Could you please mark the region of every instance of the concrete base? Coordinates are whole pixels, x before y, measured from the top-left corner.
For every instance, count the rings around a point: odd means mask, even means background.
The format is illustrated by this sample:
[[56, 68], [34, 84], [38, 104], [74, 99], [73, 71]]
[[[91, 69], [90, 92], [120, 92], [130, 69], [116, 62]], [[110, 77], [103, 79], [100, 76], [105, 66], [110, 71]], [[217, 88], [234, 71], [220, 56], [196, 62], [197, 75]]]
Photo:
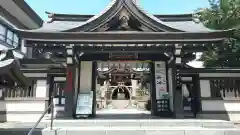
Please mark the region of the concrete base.
[[54, 130], [46, 129], [42, 130], [42, 135], [77, 135], [81, 134], [94, 135], [140, 135], [239, 135], [240, 131], [240, 130], [230, 129], [205, 129], [190, 127], [184, 127], [176, 128], [178, 127], [173, 128], [169, 127], [170, 128], [158, 128], [148, 127], [144, 128], [136, 127], [111, 127], [107, 128], [97, 127], [93, 128], [87, 127], [79, 127], [77, 128], [59, 128]]
[[[70, 127], [66, 128], [62, 128], [59, 127], [52, 130], [50, 130], [50, 128], [41, 129], [43, 130], [38, 129], [31, 135], [78, 135], [82, 134], [87, 135], [135, 135], [238, 135], [240, 134], [240, 130], [234, 129], [227, 129], [229, 128], [223, 129], [216, 129], [214, 128], [210, 129], [191, 127], [164, 127], [160, 128], [152, 127], [144, 127], [146, 128], [140, 127], [90, 127], [74, 127], [70, 128]], [[1, 129], [0, 134], [7, 135], [14, 135], [27, 134], [27, 130], [28, 132], [29, 130], [16, 129], [12, 130], [13, 129], [9, 130], [2, 130]]]
[[[33, 135], [77, 135], [81, 134], [96, 135], [111, 135], [109, 134], [118, 135], [123, 135], [121, 134], [128, 135], [136, 134], [145, 135], [240, 135], [240, 128], [238, 131], [233, 122], [218, 120], [190, 120], [192, 119], [172, 120], [168, 119], [162, 120], [158, 119], [138, 120], [133, 120], [55, 120], [53, 126], [54, 130], [50, 130], [50, 120], [45, 120], [40, 123], [37, 130]], [[26, 134], [35, 123], [36, 122], [11, 122], [13, 123], [7, 122], [9, 123], [4, 123], [0, 124], [0, 134], [9, 135], [13, 135]]]

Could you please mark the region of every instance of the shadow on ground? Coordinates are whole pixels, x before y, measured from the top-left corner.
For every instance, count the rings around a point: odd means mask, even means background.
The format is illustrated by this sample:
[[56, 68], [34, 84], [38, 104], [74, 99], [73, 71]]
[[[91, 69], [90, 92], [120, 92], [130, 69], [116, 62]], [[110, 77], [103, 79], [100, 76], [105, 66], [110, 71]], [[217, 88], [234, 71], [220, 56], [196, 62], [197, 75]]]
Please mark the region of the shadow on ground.
[[[0, 135], [27, 135], [27, 134], [30, 130], [30, 128], [7, 128], [9, 129], [0, 128]], [[34, 130], [33, 134], [36, 135], [42, 135], [42, 130], [44, 129], [40, 128], [38, 128]]]

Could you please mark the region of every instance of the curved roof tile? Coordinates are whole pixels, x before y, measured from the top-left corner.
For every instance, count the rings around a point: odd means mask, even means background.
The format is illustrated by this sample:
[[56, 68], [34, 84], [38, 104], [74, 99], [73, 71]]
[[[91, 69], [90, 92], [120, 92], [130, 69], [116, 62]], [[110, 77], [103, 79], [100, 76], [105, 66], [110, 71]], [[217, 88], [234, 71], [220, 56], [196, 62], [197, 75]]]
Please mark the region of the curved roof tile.
[[[159, 23], [160, 24], [162, 24], [168, 26], [168, 24], [166, 24], [166, 23], [162, 21], [158, 18], [146, 11], [139, 5], [140, 4], [135, 1], [130, 0], [133, 2], [131, 3], [135, 3], [134, 4], [139, 10], [140, 11], [147, 16], [153, 20]], [[171, 27], [174, 29], [177, 29], [173, 27]], [[181, 29], [180, 31], [182, 31]]]
[[[137, 4], [131, 0], [113, 0], [107, 8], [99, 15], [96, 15], [84, 23], [86, 24], [81, 25], [78, 27], [68, 30], [67, 30], [68, 32], [73, 31], [92, 31], [94, 28], [95, 27], [107, 22], [108, 21], [116, 15], [119, 10], [121, 10], [122, 7], [124, 7], [133, 15], [139, 19], [139, 20], [148, 25], [150, 25], [157, 31], [182, 31], [171, 27], [170, 27], [162, 21], [160, 20], [156, 17], [143, 11], [143, 9], [140, 9], [138, 5], [137, 7]], [[140, 13], [135, 13], [138, 12]]]
[[209, 29], [205, 27], [202, 23], [197, 23], [193, 21], [179, 21], [177, 22], [164, 22], [169, 26], [171, 26], [180, 30], [188, 32], [195, 32], [210, 31], [215, 31], [210, 29]]
[[42, 27], [38, 29], [33, 30], [29, 30], [29, 31], [40, 32], [58, 32], [68, 30], [82, 25], [86, 22], [72, 21], [54, 21], [50, 23], [44, 23]]
[[[38, 32], [67, 32], [86, 31], [90, 31], [94, 29], [94, 27], [99, 27], [102, 23], [106, 23], [109, 19], [109, 16], [114, 16], [112, 15], [117, 14], [113, 12], [116, 11], [121, 10], [115, 8], [121, 8], [121, 6], [124, 6], [128, 8], [130, 10], [137, 10], [139, 11], [135, 11], [140, 13], [141, 17], [143, 16], [146, 18], [141, 20], [148, 24], [156, 26], [154, 28], [158, 29], [165, 28], [172, 32], [178, 32], [176, 31], [183, 32], [196, 32], [209, 31], [213, 31], [203, 26], [203, 24], [192, 21], [190, 19], [192, 15], [191, 14], [179, 15], [155, 15], [155, 16], [145, 11], [135, 2], [131, 0], [112, 0], [110, 4], [98, 15], [93, 16], [89, 15], [90, 19], [86, 21], [78, 21], [70, 20], [68, 19], [72, 16], [81, 18], [81, 15], [56, 14], [52, 14], [53, 16], [53, 21], [50, 23], [44, 23], [44, 24], [41, 28], [33, 30], [29, 30], [31, 31]], [[60, 20], [54, 20], [54, 18], [58, 18], [58, 16], [65, 18], [64, 21]], [[172, 21], [172, 19], [178, 20], [176, 19], [179, 18], [183, 18], [177, 21]], [[121, 5], [120, 7], [119, 4]]]

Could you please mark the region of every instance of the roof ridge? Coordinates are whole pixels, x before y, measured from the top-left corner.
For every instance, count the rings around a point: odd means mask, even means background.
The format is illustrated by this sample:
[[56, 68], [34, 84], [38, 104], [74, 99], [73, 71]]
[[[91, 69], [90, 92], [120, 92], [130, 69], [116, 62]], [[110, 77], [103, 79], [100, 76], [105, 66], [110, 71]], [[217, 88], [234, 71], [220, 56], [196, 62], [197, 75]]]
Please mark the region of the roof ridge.
[[[71, 20], [78, 21], [84, 21], [88, 22], [90, 19], [93, 20], [99, 16], [100, 16], [105, 13], [108, 9], [112, 7], [112, 5], [113, 5], [118, 1], [120, 0], [112, 0], [105, 9], [101, 11], [99, 15], [89, 15], [88, 18], [85, 18], [84, 19], [81, 17], [85, 15], [71, 14], [72, 15], [68, 14], [64, 14], [54, 13], [46, 11], [45, 12], [47, 15], [48, 13], [48, 18], [50, 18], [50, 20], [46, 23], [52, 23], [54, 21], [62, 20], [66, 20], [67, 22], [67, 19], [66, 18], [64, 19], [64, 17], [68, 17], [70, 18], [70, 16], [73, 17], [74, 15], [75, 19], [71, 19]], [[88, 15], [84, 16], [86, 17]]]
[[[60, 16], [94, 16], [94, 14], [74, 14], [70, 13], [72, 14], [62, 13], [57, 13], [53, 12], [45, 11], [46, 14], [51, 15], [49, 18]], [[165, 16], [163, 17], [168, 16], [166, 17], [180, 16], [184, 17], [191, 16], [194, 14], [192, 13], [183, 13], [179, 14], [152, 14], [155, 16]]]
[[85, 15], [69, 14], [59, 14], [48, 12], [47, 11], [44, 13], [48, 14], [48, 18], [51, 20], [47, 21], [47, 23], [52, 23], [54, 21], [86, 21], [90, 18], [94, 16], [95, 15]]
[[[50, 23], [54, 21], [86, 21], [91, 18], [95, 16], [96, 15], [85, 14], [87, 15], [81, 14], [63, 14], [47, 12], [46, 10], [46, 14], [48, 14], [48, 18], [49, 18], [51, 19], [47, 22]], [[191, 21], [192, 19], [192, 14], [154, 14], [152, 15], [163, 21]]]
[[[48, 18], [50, 18], [51, 19], [47, 22], [50, 23], [54, 21], [88, 21], [88, 20], [100, 15], [96, 14], [96, 15], [91, 14], [93, 15], [87, 14], [89, 15], [79, 14], [69, 14], [57, 13], [45, 11], [46, 14], [48, 14]], [[154, 19], [153, 18], [160, 20], [163, 18], [163, 20], [169, 20], [170, 18], [174, 20], [177, 20], [181, 17], [180, 21], [182, 21], [182, 18], [188, 19], [188, 20], [192, 19], [192, 13], [186, 14], [155, 14], [151, 14], [145, 11], [139, 4], [136, 0], [131, 0], [134, 5], [144, 13], [148, 16], [153, 16], [150, 18]], [[105, 9], [100, 12], [100, 14], [101, 14], [110, 8], [114, 3], [119, 2], [123, 2], [126, 0], [111, 0], [111, 1]]]

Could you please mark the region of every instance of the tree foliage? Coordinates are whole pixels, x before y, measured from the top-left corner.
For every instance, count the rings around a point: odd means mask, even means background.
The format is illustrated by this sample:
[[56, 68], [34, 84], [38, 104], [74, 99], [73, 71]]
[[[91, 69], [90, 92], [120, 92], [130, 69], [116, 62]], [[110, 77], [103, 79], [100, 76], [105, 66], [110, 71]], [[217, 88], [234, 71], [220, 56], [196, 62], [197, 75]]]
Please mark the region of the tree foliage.
[[[198, 9], [195, 15], [198, 21], [202, 22], [205, 26], [211, 29], [220, 30], [224, 30], [231, 29], [239, 27], [240, 23], [240, 0], [209, 0], [210, 6], [209, 8], [204, 8]], [[225, 44], [210, 47], [207, 51], [204, 52], [200, 60], [204, 61], [204, 66], [207, 67], [240, 67], [240, 49], [239, 40], [233, 39], [228, 39], [228, 40], [223, 43]]]

